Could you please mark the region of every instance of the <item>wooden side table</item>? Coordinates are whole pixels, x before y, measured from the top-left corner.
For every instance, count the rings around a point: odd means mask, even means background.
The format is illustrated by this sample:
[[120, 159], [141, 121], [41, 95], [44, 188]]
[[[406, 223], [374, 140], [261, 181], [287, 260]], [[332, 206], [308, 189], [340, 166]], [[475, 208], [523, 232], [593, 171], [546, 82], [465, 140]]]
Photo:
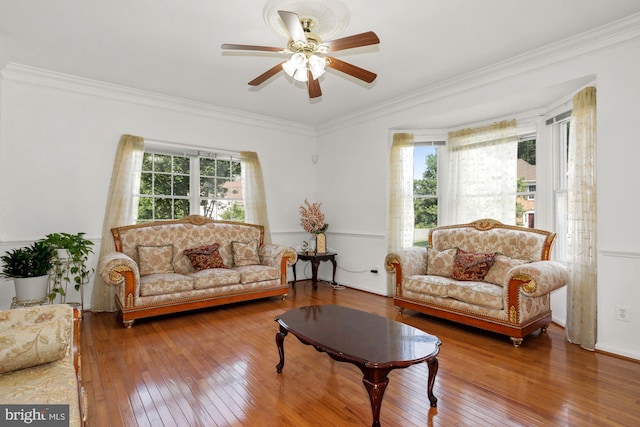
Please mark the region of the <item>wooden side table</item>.
[[296, 270], [297, 262], [301, 260], [306, 261], [311, 261], [312, 271], [312, 284], [314, 289], [317, 289], [317, 273], [319, 265], [321, 261], [331, 261], [333, 268], [332, 284], [337, 286], [337, 282], [335, 281], [335, 277], [337, 266], [337, 262], [335, 258], [337, 253], [333, 252], [319, 253], [302, 253], [298, 252], [297, 255], [298, 258], [296, 262], [293, 266], [293, 273], [294, 279], [292, 283], [294, 287], [297, 280], [296, 275]]

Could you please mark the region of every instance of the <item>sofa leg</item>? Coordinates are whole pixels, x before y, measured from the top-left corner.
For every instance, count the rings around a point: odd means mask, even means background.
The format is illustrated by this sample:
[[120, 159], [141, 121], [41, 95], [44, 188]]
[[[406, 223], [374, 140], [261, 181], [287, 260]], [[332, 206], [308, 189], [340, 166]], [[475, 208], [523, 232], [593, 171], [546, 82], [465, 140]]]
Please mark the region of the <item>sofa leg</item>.
[[131, 328], [133, 326], [134, 320], [127, 320], [123, 321], [123, 322], [126, 328]]
[[547, 324], [541, 327], [541, 331], [542, 333], [546, 333], [549, 326], [549, 324]]
[[396, 310], [398, 314], [403, 314], [404, 310], [404, 307], [400, 307], [396, 306]]
[[511, 337], [510, 338], [511, 340], [513, 345], [515, 348], [519, 348], [521, 345], [523, 341], [523, 338]]
[[287, 297], [288, 294], [282, 294], [281, 297], [281, 301], [285, 301]]

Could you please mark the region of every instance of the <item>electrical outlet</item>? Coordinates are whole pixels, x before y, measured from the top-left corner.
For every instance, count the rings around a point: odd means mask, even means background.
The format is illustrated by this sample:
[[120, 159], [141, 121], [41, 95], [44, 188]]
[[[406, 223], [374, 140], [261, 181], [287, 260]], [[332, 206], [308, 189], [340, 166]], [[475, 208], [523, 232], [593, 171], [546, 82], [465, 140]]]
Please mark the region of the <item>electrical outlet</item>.
[[623, 305], [616, 305], [615, 310], [615, 316], [616, 320], [627, 322], [631, 322], [631, 310], [629, 306]]

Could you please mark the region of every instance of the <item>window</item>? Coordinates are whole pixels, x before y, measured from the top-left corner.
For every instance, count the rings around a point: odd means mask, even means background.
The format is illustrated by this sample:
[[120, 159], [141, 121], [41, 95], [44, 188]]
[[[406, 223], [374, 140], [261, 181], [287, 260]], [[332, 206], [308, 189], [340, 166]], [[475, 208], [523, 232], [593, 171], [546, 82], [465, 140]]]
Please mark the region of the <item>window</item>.
[[535, 134], [524, 134], [519, 136], [517, 156], [517, 181], [516, 214], [515, 224], [531, 228], [535, 228], [535, 204], [536, 182], [536, 143]]
[[463, 223], [485, 218], [491, 218], [506, 224], [533, 227], [535, 216], [536, 157], [536, 140], [535, 131], [530, 124], [519, 127], [515, 119], [474, 128], [460, 129], [449, 133], [448, 150], [449, 157], [447, 203], [447, 223]]
[[530, 193], [527, 195], [527, 199], [530, 200], [535, 200], [535, 197], [536, 185], [528, 185], [528, 189], [526, 190]]
[[556, 260], [563, 262], [567, 262], [567, 244], [568, 222], [568, 172], [570, 124], [571, 120], [565, 120], [552, 125], [553, 163], [554, 207], [554, 215], [555, 229], [557, 236], [553, 253]]
[[[199, 214], [216, 219], [244, 221], [244, 205], [241, 176], [241, 167], [239, 159], [228, 156], [200, 152], [186, 153], [176, 153], [158, 152], [148, 148], [144, 155], [141, 174], [137, 223], [181, 218], [191, 214]], [[191, 191], [197, 187], [200, 191]]]
[[414, 225], [414, 246], [427, 246], [429, 229], [438, 226], [438, 170], [437, 166], [438, 156], [438, 145], [444, 145], [444, 142], [428, 142], [424, 143], [416, 142], [414, 148], [413, 157], [414, 165], [413, 198], [415, 227]]
[[241, 165], [239, 160], [214, 158], [205, 158], [199, 157], [200, 204], [200, 214], [211, 218], [220, 219], [242, 221], [244, 220], [244, 208], [241, 175]]

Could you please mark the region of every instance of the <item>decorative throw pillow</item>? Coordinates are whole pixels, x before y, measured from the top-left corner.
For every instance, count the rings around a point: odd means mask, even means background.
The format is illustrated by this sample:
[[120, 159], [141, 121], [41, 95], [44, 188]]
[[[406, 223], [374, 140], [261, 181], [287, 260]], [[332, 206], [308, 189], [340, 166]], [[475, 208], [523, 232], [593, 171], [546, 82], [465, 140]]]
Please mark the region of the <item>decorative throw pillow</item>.
[[490, 269], [484, 279], [484, 281], [498, 285], [503, 285], [506, 274], [514, 267], [520, 265], [531, 262], [527, 260], [513, 259], [501, 254], [496, 254], [494, 263]]
[[206, 269], [226, 268], [219, 252], [220, 245], [217, 243], [183, 250], [183, 254], [188, 257], [195, 272]]
[[259, 265], [260, 263], [258, 248], [259, 240], [253, 240], [248, 242], [232, 242], [232, 251], [233, 255], [234, 265], [238, 266], [255, 265]]
[[140, 274], [143, 275], [169, 273], [174, 272], [172, 261], [173, 261], [173, 245], [169, 244], [170, 245], [152, 246], [137, 246], [139, 260]]
[[453, 248], [442, 251], [438, 251], [429, 247], [427, 250], [427, 275], [434, 275], [446, 277], [451, 277], [454, 264], [454, 259], [457, 252], [457, 248]]
[[467, 252], [459, 249], [455, 256], [453, 269], [451, 277], [456, 280], [467, 281], [482, 281], [493, 264], [495, 258], [495, 254], [479, 253], [475, 253]]
[[69, 331], [65, 329], [65, 321], [58, 319], [54, 319], [43, 322], [10, 329], [0, 337], [0, 373], [13, 371], [55, 361], [64, 358], [68, 350]]

